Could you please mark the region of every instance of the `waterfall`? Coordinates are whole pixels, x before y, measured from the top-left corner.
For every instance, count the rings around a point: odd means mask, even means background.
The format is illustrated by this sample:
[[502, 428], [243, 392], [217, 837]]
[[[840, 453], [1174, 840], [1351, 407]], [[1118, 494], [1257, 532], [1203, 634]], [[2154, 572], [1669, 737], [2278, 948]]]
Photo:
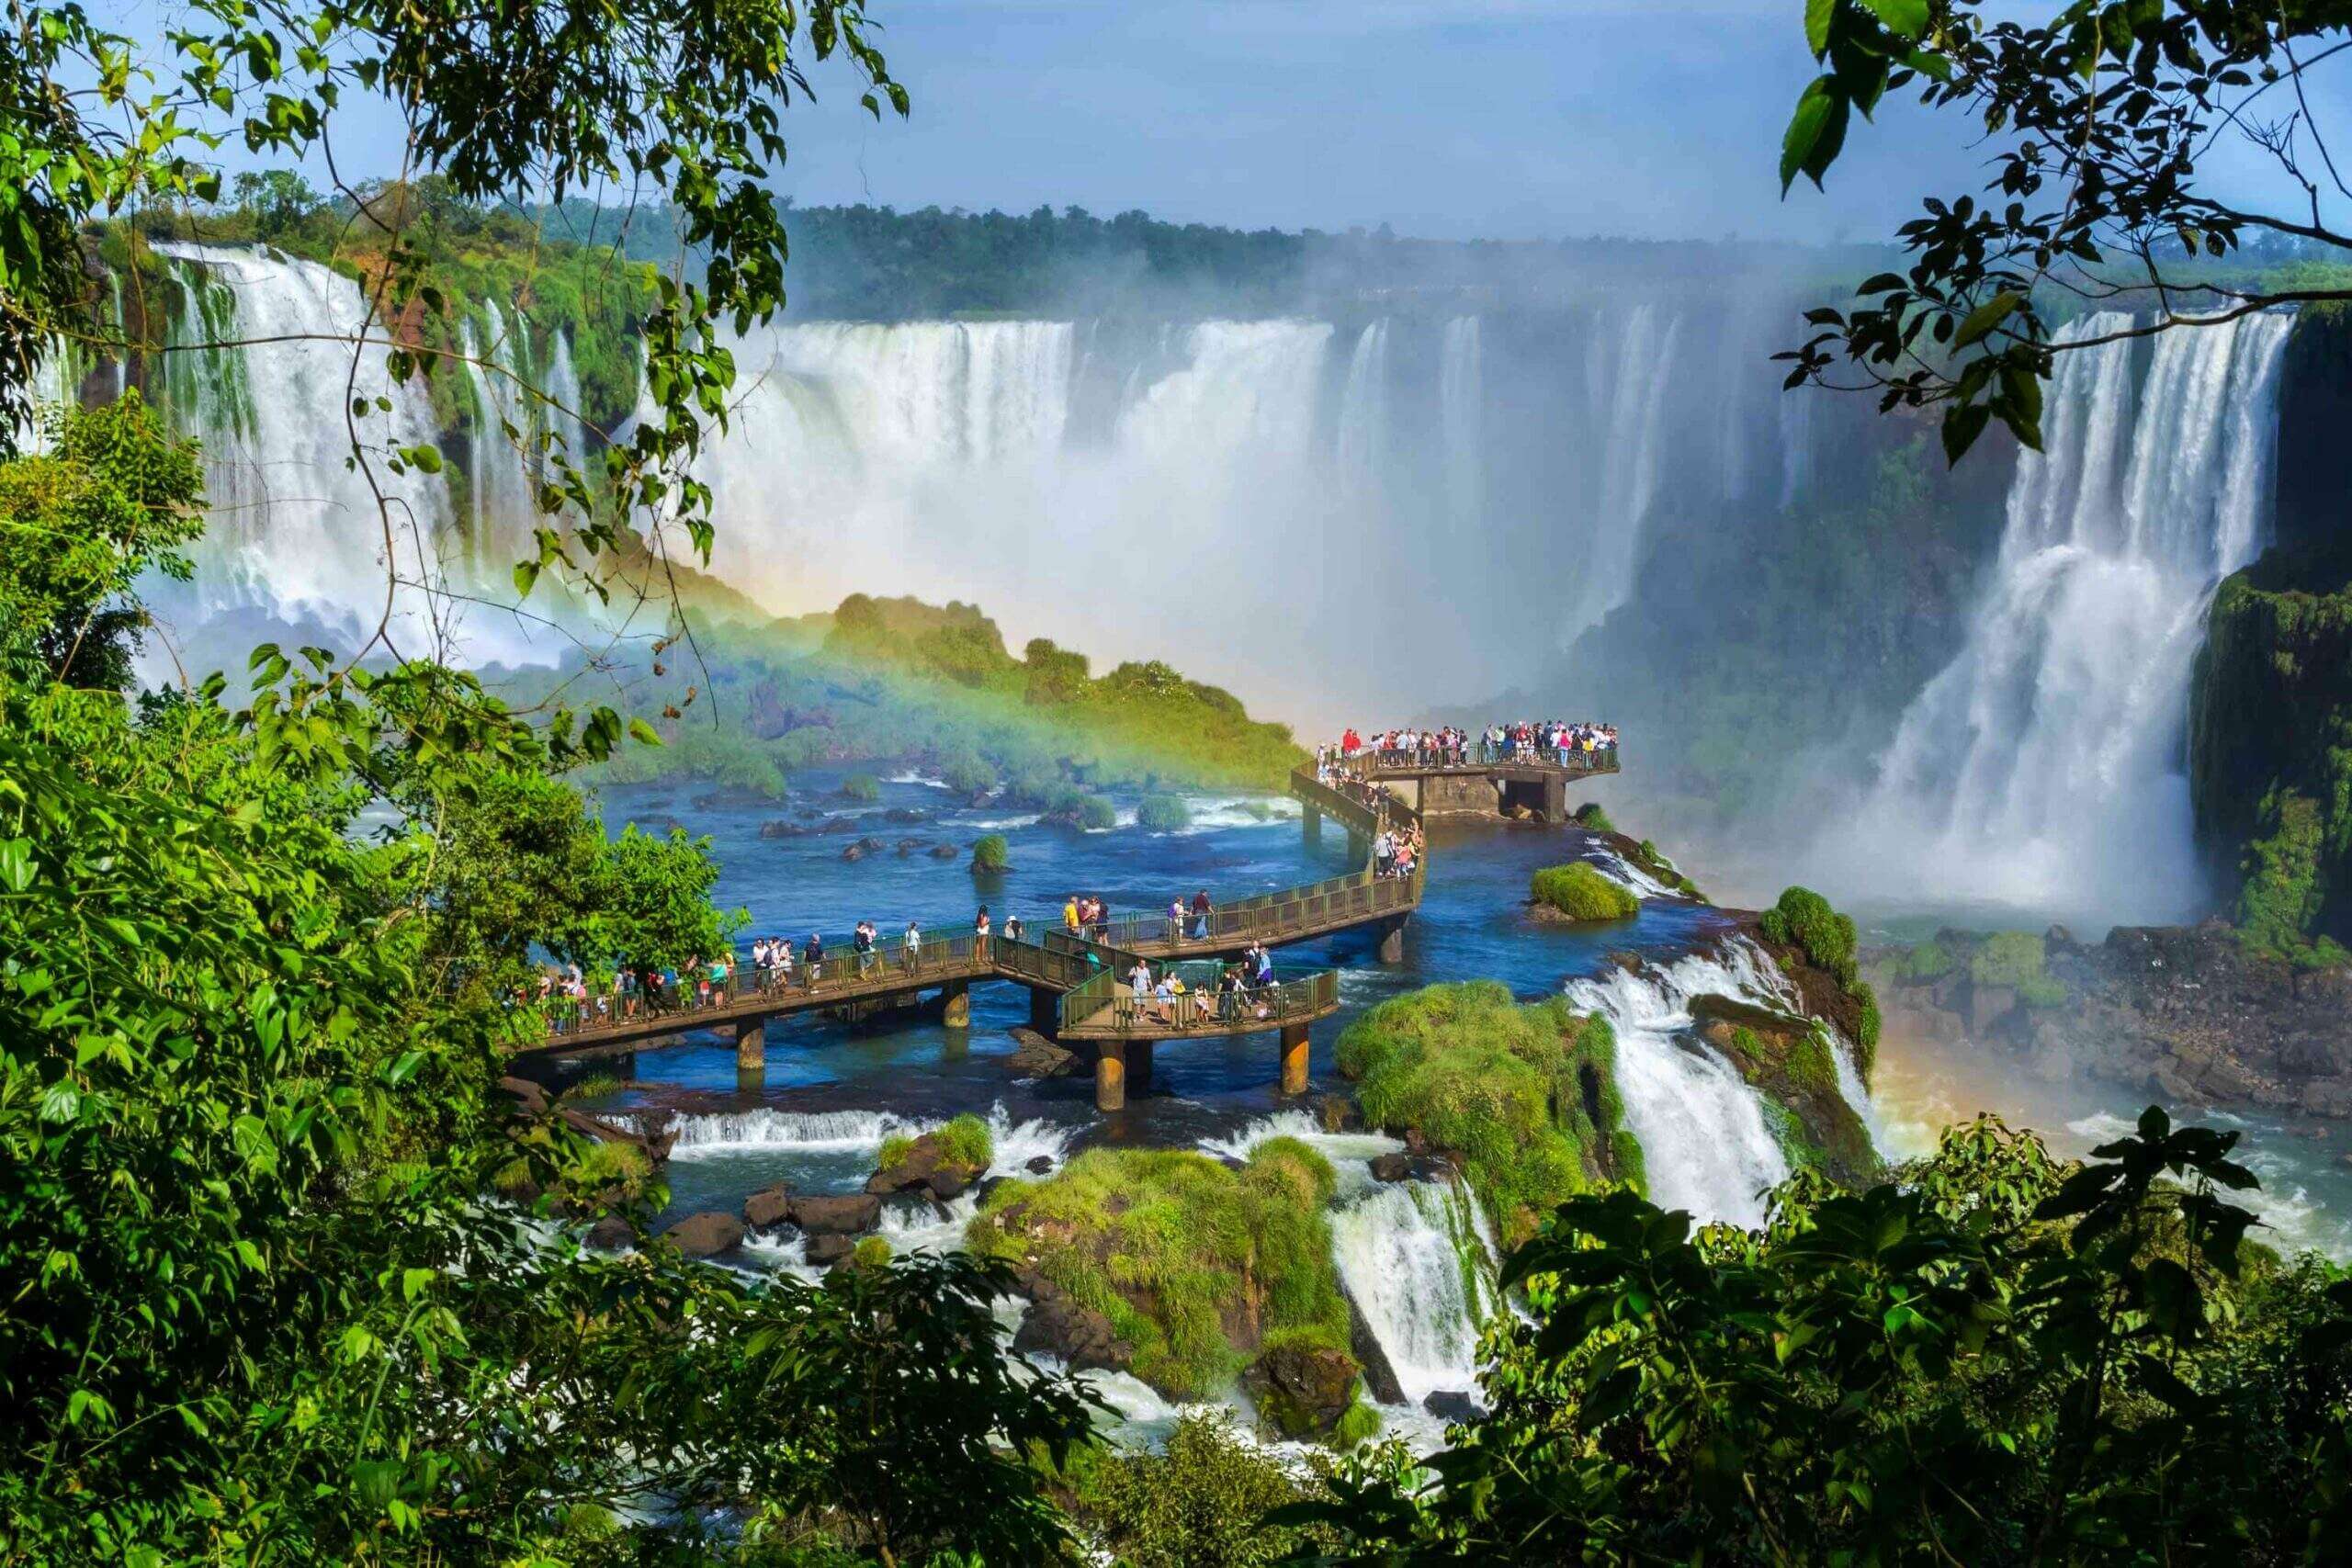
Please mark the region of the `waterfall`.
[[1476, 1392], [1479, 1332], [1500, 1301], [1494, 1281], [1495, 1247], [1486, 1221], [1466, 1184], [1457, 1181], [1406, 1181], [1375, 1184], [1367, 1194], [1336, 1208], [1331, 1219], [1334, 1261], [1352, 1300], [1393, 1367], [1408, 1403], [1418, 1407], [1432, 1392]]
[[[2193, 918], [2208, 894], [2193, 846], [2184, 752], [2188, 683], [2210, 598], [2220, 579], [2251, 560], [2266, 537], [2276, 389], [2290, 316], [2268, 313], [2160, 334], [2143, 371], [2132, 339], [2063, 353], [2048, 396], [2044, 453], [2020, 452], [1997, 558], [1961, 652], [1910, 704], [1889, 747], [1853, 840], [1854, 869], [1894, 894], [1965, 899], [2106, 920]], [[2106, 336], [2131, 325], [2130, 317], [2104, 312], [2068, 326], [2062, 342]]]
[[[191, 584], [158, 582], [150, 596], [167, 626], [235, 609], [259, 610], [288, 624], [322, 626], [334, 636], [355, 638], [370, 632], [385, 611], [388, 575], [398, 577], [389, 631], [402, 655], [423, 654], [458, 639], [474, 657], [529, 658], [527, 640], [481, 635], [463, 612], [430, 594], [463, 553], [445, 479], [415, 469], [394, 475], [385, 462], [390, 448], [433, 444], [438, 432], [424, 387], [415, 380], [394, 385], [386, 368], [380, 333], [362, 347], [374, 321], [358, 285], [321, 265], [257, 250], [159, 243], [155, 251], [178, 262], [185, 285], [159, 390], [176, 425], [202, 444], [209, 514], [207, 535], [192, 553], [198, 572]], [[356, 397], [388, 399], [391, 411], [347, 423], [343, 412]], [[370, 461], [349, 466], [354, 428]], [[200, 346], [237, 339], [245, 344], [232, 349]]]
[[1339, 414], [1336, 437], [1340, 484], [1357, 494], [1372, 493], [1377, 491], [1383, 464], [1387, 457], [1389, 427], [1388, 321], [1385, 317], [1363, 328], [1351, 357]]
[[1761, 1100], [1734, 1067], [1695, 1035], [1688, 1004], [1693, 997], [1713, 993], [1782, 1006], [1769, 991], [1760, 994], [1754, 963], [1736, 953], [1689, 955], [1667, 965], [1646, 964], [1636, 973], [1612, 967], [1604, 976], [1569, 981], [1566, 992], [1575, 1009], [1604, 1016], [1616, 1034], [1615, 1078], [1629, 1127], [1643, 1147], [1651, 1200], [1663, 1208], [1687, 1210], [1702, 1222], [1724, 1221], [1752, 1229], [1764, 1223], [1762, 1193], [1789, 1177], [1791, 1168], [1766, 1119]]
[[1484, 432], [1480, 319], [1463, 315], [1446, 322], [1442, 342], [1439, 396], [1448, 516], [1457, 527], [1476, 527], [1483, 514]]
[[1587, 413], [1600, 439], [1592, 458], [1590, 532], [1573, 582], [1569, 611], [1559, 633], [1564, 645], [1630, 599], [1641, 561], [1642, 530], [1659, 489], [1667, 446], [1666, 396], [1681, 326], [1680, 319], [1645, 300], [1618, 315], [1604, 312], [1587, 345], [1585, 372]]

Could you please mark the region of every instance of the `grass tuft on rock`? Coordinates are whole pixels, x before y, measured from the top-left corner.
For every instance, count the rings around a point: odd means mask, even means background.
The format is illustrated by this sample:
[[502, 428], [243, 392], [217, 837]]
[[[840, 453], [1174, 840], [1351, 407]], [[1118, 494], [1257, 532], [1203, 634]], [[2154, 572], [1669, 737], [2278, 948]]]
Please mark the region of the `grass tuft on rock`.
[[1349, 1026], [1337, 1045], [1340, 1070], [1355, 1084], [1366, 1120], [1380, 1127], [1418, 1129], [1435, 1145], [1461, 1155], [1466, 1176], [1508, 1247], [1527, 1240], [1553, 1208], [1569, 1197], [1614, 1181], [1640, 1186], [1645, 1179], [1637, 1143], [1626, 1129], [1615, 1079], [1615, 1039], [1606, 1021], [1572, 1013], [1562, 998], [1521, 1005], [1498, 981], [1435, 985], [1381, 1004]]
[[1188, 827], [1191, 821], [1190, 810], [1180, 797], [1163, 794], [1146, 795], [1139, 804], [1137, 813], [1138, 827], [1151, 832], [1173, 832]]
[[992, 1190], [967, 1231], [969, 1249], [1037, 1272], [1084, 1307], [1102, 1314], [1132, 1352], [1132, 1372], [1170, 1398], [1198, 1400], [1224, 1392], [1260, 1350], [1283, 1345], [1348, 1351], [1350, 1321], [1332, 1258], [1327, 1207], [1337, 1179], [1328, 1160], [1295, 1139], [1272, 1139], [1259, 1146], [1238, 1171], [1194, 1150], [1091, 1148], [1049, 1179], [1005, 1181]]
[[879, 782], [873, 775], [861, 773], [846, 777], [840, 787], [840, 793], [842, 797], [854, 802], [872, 803], [880, 800], [881, 793]]
[[1001, 872], [1010, 868], [1009, 848], [1006, 839], [1001, 834], [988, 834], [974, 842], [970, 866], [971, 871], [983, 873]]
[[1573, 820], [1585, 830], [1598, 834], [1614, 834], [1617, 830], [1603, 808], [1596, 802], [1587, 802], [1578, 807], [1573, 816]]
[[1585, 863], [1577, 862], [1536, 871], [1532, 880], [1531, 890], [1534, 901], [1575, 921], [1606, 921], [1633, 918], [1639, 910], [1639, 898]]
[[988, 1123], [976, 1114], [965, 1113], [953, 1118], [934, 1134], [942, 1164], [967, 1172], [977, 1172], [987, 1168], [993, 1159], [992, 1136]]

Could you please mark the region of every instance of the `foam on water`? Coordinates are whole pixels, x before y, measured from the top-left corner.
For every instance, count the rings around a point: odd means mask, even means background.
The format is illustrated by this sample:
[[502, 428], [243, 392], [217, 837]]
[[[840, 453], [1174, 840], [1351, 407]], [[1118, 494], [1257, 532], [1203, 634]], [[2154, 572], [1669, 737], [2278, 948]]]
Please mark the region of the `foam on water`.
[[1441, 1391], [1476, 1393], [1478, 1334], [1499, 1300], [1494, 1283], [1494, 1246], [1485, 1217], [1465, 1182], [1407, 1181], [1373, 1184], [1369, 1191], [1337, 1209], [1331, 1218], [1334, 1260], [1360, 1313], [1389, 1359], [1408, 1404], [1417, 1409], [1429, 1394]]

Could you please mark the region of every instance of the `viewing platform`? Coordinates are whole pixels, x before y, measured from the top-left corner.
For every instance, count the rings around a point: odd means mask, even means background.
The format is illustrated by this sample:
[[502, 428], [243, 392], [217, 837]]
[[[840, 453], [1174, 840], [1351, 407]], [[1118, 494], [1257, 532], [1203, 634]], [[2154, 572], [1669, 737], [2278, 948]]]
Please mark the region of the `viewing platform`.
[[1423, 817], [1523, 814], [1557, 826], [1568, 820], [1567, 791], [1576, 783], [1618, 773], [1618, 751], [1613, 748], [1594, 751], [1526, 752], [1484, 760], [1467, 756], [1460, 762], [1428, 761], [1416, 753], [1364, 751], [1349, 760], [1348, 766], [1403, 796], [1401, 786], [1409, 786], [1408, 804]]
[[[1327, 815], [1345, 826], [1362, 868], [1340, 878], [1236, 900], [1205, 916], [1127, 915], [1075, 933], [1055, 928], [1035, 940], [968, 934], [925, 941], [914, 952], [877, 950], [860, 956], [847, 941], [826, 944], [820, 964], [800, 964], [789, 977], [739, 967], [707, 1004], [683, 986], [673, 998], [640, 997], [618, 1012], [593, 1013], [590, 1004], [558, 1002], [547, 1035], [520, 1055], [605, 1055], [703, 1029], [734, 1028], [739, 1070], [748, 1080], [764, 1072], [765, 1029], [770, 1021], [806, 1012], [906, 1005], [935, 991], [951, 1028], [968, 1022], [970, 986], [1002, 980], [1030, 988], [1032, 1028], [1094, 1051], [1097, 1106], [1107, 1111], [1123, 1107], [1128, 1076], [1148, 1082], [1153, 1047], [1163, 1041], [1272, 1032], [1279, 1034], [1282, 1092], [1303, 1093], [1307, 1082], [1308, 1027], [1339, 1009], [1338, 976], [1333, 970], [1237, 993], [1219, 991], [1225, 963], [1254, 944], [1272, 948], [1363, 927], [1376, 931], [1383, 962], [1401, 959], [1403, 926], [1421, 899], [1426, 863], [1407, 876], [1379, 875], [1373, 847], [1382, 830], [1408, 831], [1420, 814], [1382, 784], [1326, 784], [1305, 767], [1293, 771], [1288, 788], [1306, 807], [1312, 834]], [[1150, 965], [1155, 987], [1171, 964], [1185, 991], [1169, 998], [1135, 995], [1130, 975], [1138, 961]]]

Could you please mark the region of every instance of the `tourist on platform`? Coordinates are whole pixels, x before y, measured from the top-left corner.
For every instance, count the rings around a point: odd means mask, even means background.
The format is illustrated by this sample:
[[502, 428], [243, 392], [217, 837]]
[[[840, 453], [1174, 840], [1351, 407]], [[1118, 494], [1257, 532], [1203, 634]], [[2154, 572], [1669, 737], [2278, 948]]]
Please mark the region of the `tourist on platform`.
[[1001, 934], [1006, 940], [1018, 942], [1023, 940], [1025, 930], [1023, 923], [1017, 914], [1009, 914], [1005, 920]]
[[1204, 887], [1197, 891], [1192, 903], [1193, 927], [1192, 934], [1194, 940], [1206, 940], [1210, 933], [1210, 919], [1214, 908]]
[[1183, 941], [1186, 934], [1185, 924], [1185, 906], [1181, 895], [1171, 899], [1168, 911], [1168, 934], [1170, 941], [1176, 942]]
[[1063, 921], [1066, 931], [1073, 937], [1078, 936], [1081, 929], [1081, 901], [1080, 896], [1074, 893], [1066, 901], [1063, 911]]
[[825, 955], [820, 934], [812, 931], [804, 949], [807, 972], [807, 984], [811, 990], [818, 986], [821, 978], [821, 969]]
[[875, 956], [875, 929], [870, 922], [861, 919], [853, 930], [853, 952], [855, 974], [862, 979], [870, 975]]
[[905, 969], [911, 975], [920, 967], [922, 937], [917, 920], [910, 919], [907, 923], [902, 937], [902, 950]]
[[794, 962], [793, 945], [790, 940], [779, 938], [775, 947], [775, 984], [779, 992], [789, 987], [791, 982]]
[[1128, 976], [1133, 998], [1139, 1002], [1147, 997], [1151, 985], [1151, 975], [1148, 963], [1139, 957], [1130, 971]]
[[976, 961], [984, 964], [989, 961], [991, 923], [988, 907], [982, 904], [978, 908], [974, 924], [974, 955]]

